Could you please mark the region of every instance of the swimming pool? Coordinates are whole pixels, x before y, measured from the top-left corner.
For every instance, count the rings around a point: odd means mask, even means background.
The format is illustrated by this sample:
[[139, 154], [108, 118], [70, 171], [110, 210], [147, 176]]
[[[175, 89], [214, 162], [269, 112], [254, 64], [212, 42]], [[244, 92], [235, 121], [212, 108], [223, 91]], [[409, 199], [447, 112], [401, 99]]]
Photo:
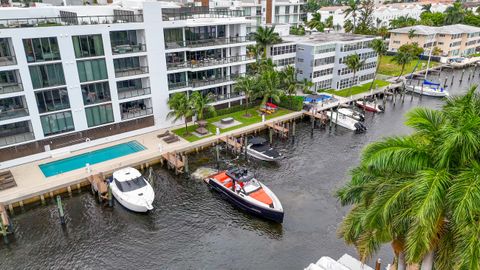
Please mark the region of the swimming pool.
[[87, 163], [91, 165], [99, 163], [134, 153], [147, 149], [137, 141], [131, 141], [126, 143], [120, 144], [105, 148], [86, 153], [63, 159], [39, 165], [40, 169], [46, 177], [50, 177], [59, 174], [85, 167]]
[[313, 95], [307, 96], [304, 98], [304, 102], [318, 102], [325, 101], [333, 98], [332, 97], [332, 96], [324, 94], [319, 94], [321, 95]]

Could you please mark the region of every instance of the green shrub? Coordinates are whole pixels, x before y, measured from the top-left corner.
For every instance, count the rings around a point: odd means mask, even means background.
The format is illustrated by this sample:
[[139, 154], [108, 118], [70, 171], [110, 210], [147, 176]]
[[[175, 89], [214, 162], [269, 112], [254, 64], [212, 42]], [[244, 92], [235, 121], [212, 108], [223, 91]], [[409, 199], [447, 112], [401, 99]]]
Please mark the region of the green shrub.
[[300, 96], [283, 96], [280, 98], [280, 102], [279, 106], [290, 110], [296, 111], [300, 111], [303, 109], [303, 105], [304, 97]]
[[[212, 117], [224, 115], [240, 111], [245, 110], [245, 106], [243, 103], [242, 105], [238, 105], [223, 109], [219, 109], [214, 112], [212, 112], [204, 113], [204, 115], [205, 119], [212, 118]], [[259, 101], [257, 100], [250, 103], [248, 107], [249, 109], [259, 105]]]

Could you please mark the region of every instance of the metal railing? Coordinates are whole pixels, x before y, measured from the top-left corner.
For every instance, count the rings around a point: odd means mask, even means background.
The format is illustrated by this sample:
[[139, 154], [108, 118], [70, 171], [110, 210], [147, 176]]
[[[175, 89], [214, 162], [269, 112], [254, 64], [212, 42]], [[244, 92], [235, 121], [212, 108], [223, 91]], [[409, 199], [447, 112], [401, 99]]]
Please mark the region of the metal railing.
[[28, 108], [14, 108], [16, 109], [7, 110], [3, 110], [5, 109], [0, 110], [0, 120], [4, 120], [9, 119], [21, 117], [28, 116], [29, 114]]
[[168, 8], [162, 9], [162, 21], [169, 21], [182, 20], [204, 18], [221, 18], [240, 17], [244, 17], [244, 13], [243, 10], [216, 9], [210, 9], [207, 7], [185, 7], [181, 8]]
[[194, 40], [180, 41], [165, 42], [166, 49], [174, 49], [187, 47], [192, 48], [212, 46], [234, 44], [254, 41], [252, 36], [239, 36], [237, 37], [224, 37], [205, 39]]
[[151, 108], [147, 108], [143, 109], [139, 108], [131, 108], [126, 112], [122, 112], [122, 120], [130, 119], [153, 114], [153, 109]]
[[17, 64], [16, 57], [16, 56], [11, 55], [13, 56], [1, 56], [0, 59], [0, 66], [4, 66], [13, 65]]
[[146, 50], [146, 45], [141, 43], [136, 43], [138, 44], [126, 44], [116, 45], [112, 45], [112, 54], [116, 55], [117, 54], [135, 53], [138, 52], [145, 52]]
[[144, 88], [119, 88], [118, 91], [118, 98], [120, 99], [124, 99], [139, 96], [146, 95], [151, 93], [151, 91], [150, 87], [146, 87]]
[[243, 75], [244, 74], [230, 74], [232, 75], [220, 76], [216, 76], [208, 78], [200, 79], [190, 80], [187, 82], [168, 83], [169, 90], [174, 90], [189, 87], [195, 88], [222, 83], [232, 81], [239, 77]]
[[0, 147], [6, 146], [8, 145], [15, 144], [27, 141], [33, 140], [35, 139], [34, 134], [33, 132], [28, 132], [24, 133], [6, 136], [4, 137], [0, 137]]
[[116, 16], [112, 15], [94, 16], [88, 16], [50, 17], [28, 18], [0, 19], [0, 28], [16, 28], [39, 27], [61, 26], [78, 25], [88, 25], [105, 24], [128, 23], [134, 23], [143, 22], [143, 14], [136, 14], [134, 15], [128, 15]]
[[149, 72], [148, 66], [140, 66], [138, 67], [134, 67], [118, 69], [115, 69], [115, 76], [118, 77], [132, 76], [141, 74], [145, 74]]
[[179, 62], [167, 63], [167, 70], [173, 70], [185, 68], [196, 68], [213, 66], [245, 61], [252, 60], [256, 58], [249, 55], [242, 55], [240, 56], [233, 56], [221, 58], [208, 58], [208, 57], [201, 60], [193, 60], [185, 62]]
[[23, 91], [23, 85], [20, 83], [14, 83], [4, 84], [0, 83], [0, 94], [3, 94], [17, 92]]
[[221, 101], [244, 96], [242, 93], [228, 93], [224, 95], [219, 94], [215, 94], [214, 97], [215, 101]]

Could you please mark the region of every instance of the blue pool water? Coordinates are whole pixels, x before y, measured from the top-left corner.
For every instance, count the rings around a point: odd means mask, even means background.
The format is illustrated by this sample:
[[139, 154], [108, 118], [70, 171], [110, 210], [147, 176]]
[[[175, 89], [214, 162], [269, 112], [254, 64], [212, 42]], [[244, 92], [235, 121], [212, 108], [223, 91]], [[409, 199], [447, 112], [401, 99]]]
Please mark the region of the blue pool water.
[[319, 102], [327, 100], [332, 98], [332, 96], [324, 94], [319, 94], [321, 95], [309, 96], [305, 97], [304, 100], [306, 102]]
[[40, 168], [46, 177], [50, 177], [59, 174], [85, 167], [87, 163], [91, 165], [99, 163], [141, 151], [147, 149], [137, 141], [131, 141], [126, 143], [120, 144], [90, 152], [48, 163], [39, 165]]

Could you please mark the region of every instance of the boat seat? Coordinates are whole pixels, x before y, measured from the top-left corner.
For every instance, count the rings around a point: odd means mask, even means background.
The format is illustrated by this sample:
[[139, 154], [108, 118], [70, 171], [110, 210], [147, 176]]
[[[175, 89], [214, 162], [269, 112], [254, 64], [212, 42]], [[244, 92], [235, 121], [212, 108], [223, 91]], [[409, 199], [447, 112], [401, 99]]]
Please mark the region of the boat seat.
[[213, 177], [217, 180], [223, 183], [224, 182], [228, 179], [230, 179], [230, 178], [227, 174], [226, 176], [226, 172], [221, 172], [223, 173], [218, 174], [215, 176]]
[[223, 185], [227, 188], [231, 188], [233, 185], [233, 181], [230, 181], [226, 183]]
[[260, 189], [256, 191], [249, 194], [250, 197], [256, 200], [265, 204], [270, 205], [273, 203], [272, 199], [266, 193], [263, 189]]

